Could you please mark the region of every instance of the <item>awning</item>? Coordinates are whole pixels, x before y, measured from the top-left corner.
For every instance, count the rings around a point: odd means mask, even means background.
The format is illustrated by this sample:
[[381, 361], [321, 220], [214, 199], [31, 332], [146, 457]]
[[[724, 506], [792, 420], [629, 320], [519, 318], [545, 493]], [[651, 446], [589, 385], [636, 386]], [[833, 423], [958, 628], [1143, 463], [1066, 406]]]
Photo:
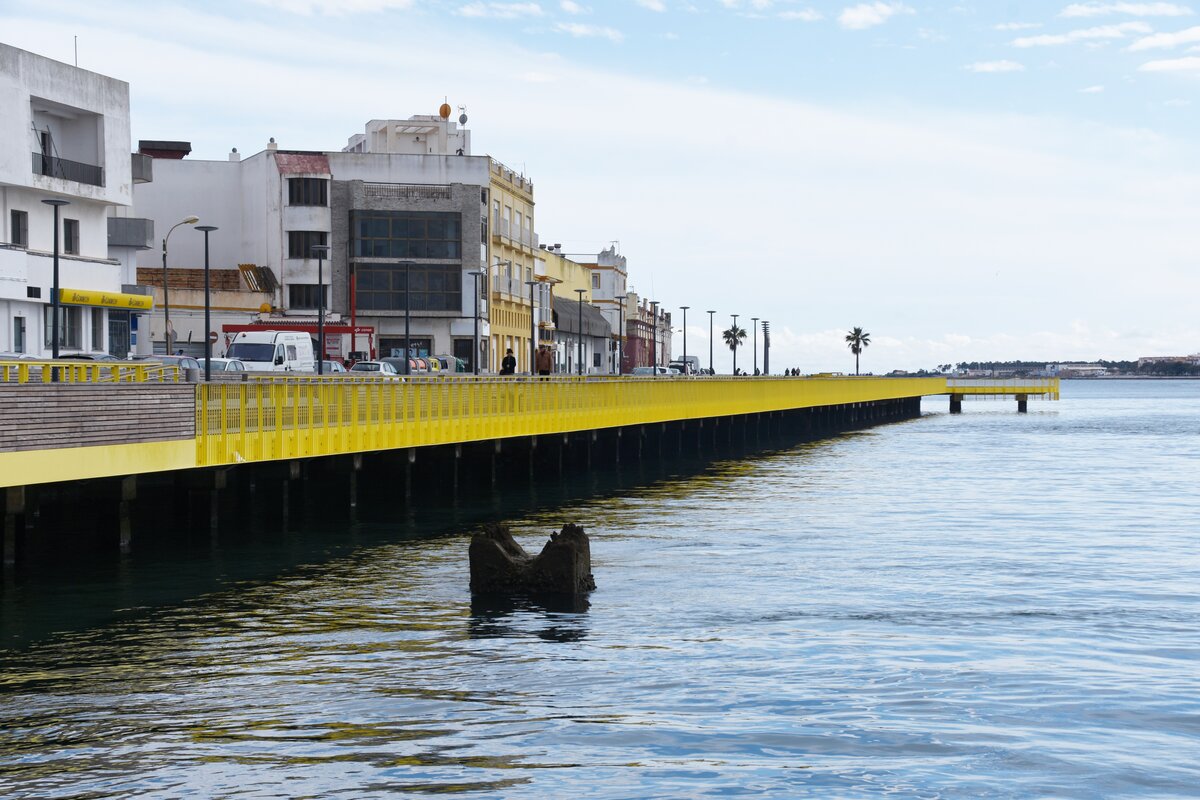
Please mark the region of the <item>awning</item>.
[[84, 290], [61, 288], [59, 292], [59, 301], [63, 304], [94, 306], [125, 310], [150, 311], [154, 309], [154, 298], [150, 295], [131, 294], [94, 290]]

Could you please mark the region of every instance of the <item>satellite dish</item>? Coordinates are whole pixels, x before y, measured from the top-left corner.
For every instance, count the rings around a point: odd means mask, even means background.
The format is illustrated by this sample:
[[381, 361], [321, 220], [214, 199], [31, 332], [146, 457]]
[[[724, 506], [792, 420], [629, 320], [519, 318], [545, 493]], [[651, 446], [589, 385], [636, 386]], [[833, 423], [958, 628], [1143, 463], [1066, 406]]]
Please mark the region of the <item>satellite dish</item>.
[[442, 119], [449, 119], [451, 112], [451, 106], [447, 103], [443, 103], [439, 109], [439, 113]]
[[467, 115], [464, 113], [459, 115], [458, 121], [460, 125], [466, 125], [468, 119]]

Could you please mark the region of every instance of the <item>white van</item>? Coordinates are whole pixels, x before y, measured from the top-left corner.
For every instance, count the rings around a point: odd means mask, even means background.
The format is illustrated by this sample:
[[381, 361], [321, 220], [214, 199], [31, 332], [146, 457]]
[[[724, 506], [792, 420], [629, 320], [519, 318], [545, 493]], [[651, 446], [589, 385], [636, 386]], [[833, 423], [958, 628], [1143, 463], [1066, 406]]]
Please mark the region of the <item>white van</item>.
[[311, 338], [306, 332], [267, 331], [245, 331], [236, 333], [226, 352], [226, 357], [241, 360], [247, 371], [262, 372], [301, 372], [312, 373], [315, 369], [314, 351]]

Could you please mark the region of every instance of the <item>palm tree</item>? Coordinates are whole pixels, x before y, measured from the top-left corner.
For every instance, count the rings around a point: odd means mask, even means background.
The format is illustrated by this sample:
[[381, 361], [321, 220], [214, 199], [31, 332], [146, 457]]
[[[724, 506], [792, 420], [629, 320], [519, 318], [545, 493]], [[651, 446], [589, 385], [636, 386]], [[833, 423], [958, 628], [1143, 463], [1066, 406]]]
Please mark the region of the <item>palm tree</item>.
[[733, 354], [734, 373], [736, 374], [736, 348], [743, 344], [746, 334], [746, 330], [735, 324], [722, 333], [723, 339]]
[[856, 376], [859, 375], [859, 356], [870, 343], [870, 333], [866, 332], [860, 327], [854, 327], [845, 337], [848, 347], [855, 356], [856, 372]]

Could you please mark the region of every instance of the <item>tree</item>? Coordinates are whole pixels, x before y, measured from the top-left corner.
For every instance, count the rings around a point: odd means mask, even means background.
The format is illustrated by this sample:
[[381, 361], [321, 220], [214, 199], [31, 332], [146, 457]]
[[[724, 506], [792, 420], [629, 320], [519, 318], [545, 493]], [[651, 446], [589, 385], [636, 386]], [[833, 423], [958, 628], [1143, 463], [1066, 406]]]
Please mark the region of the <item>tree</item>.
[[853, 327], [845, 338], [849, 348], [855, 356], [856, 376], [859, 375], [859, 356], [870, 343], [870, 333], [866, 332], [860, 327]]
[[743, 344], [746, 336], [746, 330], [735, 324], [721, 334], [725, 343], [731, 350], [733, 354], [734, 371], [736, 375], [736, 349]]

